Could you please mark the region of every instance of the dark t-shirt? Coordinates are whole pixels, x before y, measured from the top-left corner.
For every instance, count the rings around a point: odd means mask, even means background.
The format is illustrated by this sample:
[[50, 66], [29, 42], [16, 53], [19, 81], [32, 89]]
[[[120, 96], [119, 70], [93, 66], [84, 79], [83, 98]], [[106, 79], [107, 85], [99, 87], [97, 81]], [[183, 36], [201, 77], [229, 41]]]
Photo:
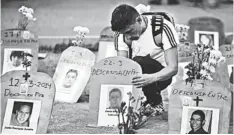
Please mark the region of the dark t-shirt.
[[188, 134], [208, 134], [208, 132], [207, 132], [202, 128], [198, 129], [198, 130], [194, 132], [192, 129]]

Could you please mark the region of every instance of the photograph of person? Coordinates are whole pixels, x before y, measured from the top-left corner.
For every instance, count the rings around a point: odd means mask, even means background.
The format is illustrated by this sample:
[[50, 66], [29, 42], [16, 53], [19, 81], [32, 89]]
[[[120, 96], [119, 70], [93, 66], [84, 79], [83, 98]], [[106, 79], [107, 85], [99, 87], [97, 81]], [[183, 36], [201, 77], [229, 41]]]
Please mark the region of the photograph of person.
[[195, 44], [202, 44], [206, 46], [211, 46], [215, 49], [219, 49], [219, 34], [218, 32], [208, 31], [195, 31], [195, 35], [193, 36], [195, 36], [194, 41]]
[[109, 95], [109, 100], [110, 106], [107, 108], [112, 109], [118, 109], [120, 107], [122, 100], [122, 94], [121, 90], [117, 88], [114, 88], [110, 90]]
[[200, 43], [200, 44], [204, 44], [206, 46], [214, 46], [214, 35], [212, 34], [201, 34], [199, 35]]
[[[3, 71], [2, 75], [3, 74], [10, 71], [17, 70], [26, 70], [26, 66], [25, 68], [22, 63], [23, 63], [24, 59], [25, 58], [27, 58], [30, 62], [31, 58], [32, 57], [25, 57], [27, 53], [28, 54], [32, 55], [31, 54], [31, 49], [9, 49], [9, 48], [4, 50], [4, 60]], [[27, 69], [30, 70], [29, 66]]]
[[182, 118], [181, 129], [181, 134], [217, 134], [218, 132], [219, 114], [219, 109], [211, 108], [197, 107], [187, 106], [183, 106]]
[[33, 107], [33, 103], [27, 102], [15, 102], [13, 108], [13, 110], [10, 123], [11, 126], [18, 126], [25, 127], [29, 127], [29, 119], [30, 119]]
[[73, 69], [69, 69], [66, 74], [63, 82], [63, 87], [66, 88], [71, 88], [75, 82], [78, 75], [78, 71]]
[[[100, 95], [99, 107], [98, 120], [98, 126], [117, 126], [118, 122], [118, 108], [120, 108], [122, 102], [125, 102], [127, 107], [129, 104], [129, 97], [128, 93], [130, 92], [133, 93], [132, 91], [133, 87], [132, 85], [125, 85], [107, 84], [101, 84]], [[121, 121], [122, 120], [122, 116], [120, 116]], [[125, 115], [124, 117], [126, 117]]]
[[205, 113], [201, 110], [197, 110], [193, 112], [190, 119], [190, 123], [191, 131], [190, 130], [188, 134], [208, 134], [208, 132], [203, 129], [203, 127], [206, 121], [205, 118]]
[[2, 133], [5, 134], [35, 134], [37, 130], [40, 113], [44, 113], [42, 112], [41, 111], [41, 101], [37, 100], [16, 99], [8, 99], [7, 102], [5, 110], [3, 110], [5, 114], [4, 117], [2, 128]]

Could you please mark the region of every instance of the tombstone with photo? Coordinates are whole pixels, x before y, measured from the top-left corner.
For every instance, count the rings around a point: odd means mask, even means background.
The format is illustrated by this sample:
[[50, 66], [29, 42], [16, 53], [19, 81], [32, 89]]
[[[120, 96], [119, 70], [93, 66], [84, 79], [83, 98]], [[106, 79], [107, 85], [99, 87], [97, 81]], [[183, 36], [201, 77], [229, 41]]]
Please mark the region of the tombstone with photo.
[[1, 58], [2, 56], [1, 63], [1, 75], [2, 75], [10, 71], [17, 70], [26, 70], [26, 68], [23, 64], [24, 59], [27, 58], [30, 62], [31, 60], [31, 66], [27, 67], [27, 71], [32, 71], [36, 72], [38, 67], [38, 50], [39, 44], [36, 35], [31, 32], [27, 30], [13, 29], [7, 29], [9, 30], [5, 30], [1, 31], [1, 37], [2, 41], [1, 48]]
[[63, 52], [59, 60], [53, 79], [55, 83], [56, 87], [56, 95], [55, 100], [65, 102], [72, 103], [76, 103], [84, 90], [88, 81], [90, 77], [91, 72], [91, 68], [94, 64], [95, 60], [95, 56], [90, 50], [83, 48], [75, 46], [71, 46]]
[[233, 86], [232, 83], [233, 85], [233, 74], [232, 76], [233, 72], [233, 51], [234, 45], [232, 44], [225, 44], [221, 46], [220, 46], [219, 50], [220, 50], [222, 54], [226, 59], [226, 65], [224, 65], [223, 69], [227, 69], [228, 73], [228, 78], [229, 78], [228, 80], [230, 81], [226, 81], [225, 85], [226, 84], [227, 86], [229, 82], [231, 83], [230, 88], [231, 90]]
[[[220, 81], [221, 82], [216, 81], [220, 79], [214, 78], [214, 81], [210, 81], [206, 80], [204, 81], [198, 80], [192, 85], [189, 83], [187, 83], [183, 80], [179, 81], [174, 84], [173, 84], [170, 97], [169, 108], [169, 133], [180, 133], [180, 132], [183, 127], [182, 128], [180, 124], [182, 120], [184, 115], [182, 115], [182, 110], [184, 106], [199, 107], [203, 107], [207, 108], [218, 109], [219, 111], [218, 129], [217, 133], [221, 133], [224, 134], [228, 133], [230, 113], [231, 107], [232, 98], [231, 97], [231, 91]], [[224, 74], [224, 72], [217, 71], [217, 74]], [[216, 77], [220, 77], [224, 78], [225, 76], [220, 75], [218, 76], [214, 76]], [[215, 131], [211, 133], [216, 133]], [[218, 67], [221, 68], [222, 66]]]
[[39, 134], [43, 134], [47, 133], [47, 130], [52, 110], [53, 103], [55, 95], [55, 86], [52, 78], [48, 75], [44, 73], [38, 72], [16, 71], [11, 71], [1, 76], [1, 118], [1, 125], [0, 129], [1, 133], [6, 134], [10, 133], [13, 134], [33, 134], [37, 133]]
[[[89, 104], [89, 119], [88, 126], [96, 127], [97, 126], [112, 126], [117, 124], [118, 122], [118, 118], [116, 114], [115, 110], [108, 110], [109, 106], [110, 98], [112, 89], [117, 89], [114, 91], [121, 91], [122, 99], [126, 102], [128, 95], [127, 97], [126, 93], [131, 92], [135, 98], [136, 99], [140, 96], [142, 96], [142, 92], [141, 88], [136, 88], [134, 85], [133, 87], [131, 82], [133, 77], [138, 74], [141, 74], [142, 72], [140, 65], [133, 61], [132, 60], [117, 56], [118, 57], [112, 57], [106, 58], [102, 60], [95, 64], [92, 68], [92, 74], [89, 82], [90, 86], [89, 97], [90, 95]], [[138, 107], [139, 103], [136, 102], [132, 104], [134, 106]], [[121, 92], [115, 92], [117, 99], [117, 95]], [[116, 102], [115, 105], [119, 105]], [[99, 114], [99, 113], [103, 113], [104, 114]]]
[[107, 27], [103, 29], [100, 36], [99, 46], [98, 51], [97, 58], [97, 62], [103, 59], [108, 57], [117, 56], [117, 53], [115, 49], [114, 42], [114, 33], [111, 29], [111, 27]]
[[[195, 31], [203, 31], [214, 32], [218, 32], [218, 44], [220, 45], [224, 44], [225, 40], [224, 27], [224, 25], [222, 21], [216, 18], [210, 17], [196, 17], [198, 18], [194, 18], [190, 20], [189, 20], [188, 24], [190, 28], [188, 38], [189, 36], [189, 41], [193, 43], [195, 42]], [[207, 36], [212, 37], [212, 35], [207, 34], [206, 33], [204, 37]]]

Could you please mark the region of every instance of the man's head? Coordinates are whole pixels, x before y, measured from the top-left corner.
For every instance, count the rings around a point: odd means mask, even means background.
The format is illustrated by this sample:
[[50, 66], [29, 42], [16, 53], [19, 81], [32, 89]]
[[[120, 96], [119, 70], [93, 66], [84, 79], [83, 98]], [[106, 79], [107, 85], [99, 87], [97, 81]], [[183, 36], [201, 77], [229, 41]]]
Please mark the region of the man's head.
[[32, 103], [24, 103], [20, 105], [20, 106], [16, 111], [16, 119], [19, 124], [22, 124], [28, 121], [31, 115], [32, 111]]
[[190, 120], [190, 125], [193, 130], [196, 131], [204, 126], [205, 122], [205, 113], [201, 110], [197, 110], [193, 112]]
[[24, 51], [12, 51], [10, 57], [11, 62], [12, 60], [12, 65], [15, 67], [19, 67], [23, 61], [24, 55]]
[[128, 5], [123, 4], [115, 8], [112, 14], [111, 24], [112, 26], [112, 30], [120, 33], [125, 35], [127, 39], [134, 40], [138, 40], [143, 30], [142, 23], [143, 20], [142, 19], [140, 15], [135, 8]]
[[121, 104], [122, 99], [122, 95], [121, 90], [117, 88], [113, 88], [109, 93], [109, 97], [110, 105], [111, 108], [119, 108]]
[[70, 88], [74, 83], [78, 75], [78, 74], [77, 70], [71, 69], [66, 73], [64, 84], [65, 89], [66, 88]]

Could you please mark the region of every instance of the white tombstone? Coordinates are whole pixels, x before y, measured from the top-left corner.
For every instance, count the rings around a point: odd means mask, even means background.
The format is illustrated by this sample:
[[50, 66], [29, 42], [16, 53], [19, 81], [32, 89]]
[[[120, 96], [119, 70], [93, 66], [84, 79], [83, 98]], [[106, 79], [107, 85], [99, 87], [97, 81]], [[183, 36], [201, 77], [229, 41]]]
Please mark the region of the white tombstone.
[[53, 78], [55, 82], [56, 88], [56, 93], [55, 100], [58, 101], [66, 102], [71, 103], [76, 103], [85, 88], [88, 81], [90, 77], [91, 72], [91, 68], [94, 64], [95, 60], [95, 55], [89, 50], [84, 48], [73, 46], [71, 46], [63, 52], [60, 58], [54, 75]]
[[111, 27], [106, 27], [106, 29], [105, 27], [101, 33], [99, 44], [98, 52], [97, 57], [97, 62], [105, 58], [110, 57], [117, 56], [117, 51], [115, 50], [114, 39], [114, 33], [111, 29]]

